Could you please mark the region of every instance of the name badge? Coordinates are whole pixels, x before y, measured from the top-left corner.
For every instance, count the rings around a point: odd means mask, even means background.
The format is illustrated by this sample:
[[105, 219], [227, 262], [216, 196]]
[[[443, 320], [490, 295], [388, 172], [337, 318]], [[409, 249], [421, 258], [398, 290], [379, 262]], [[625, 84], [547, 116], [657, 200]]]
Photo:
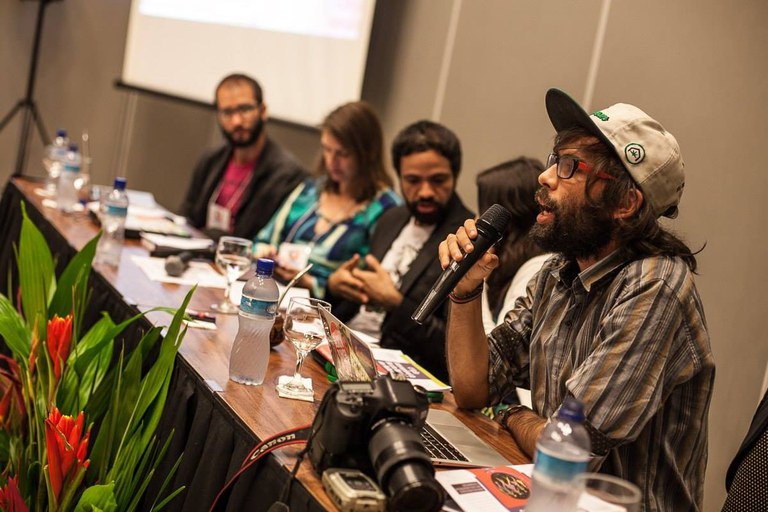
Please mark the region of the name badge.
[[208, 204], [206, 228], [211, 229], [217, 229], [229, 233], [231, 230], [231, 214], [228, 209], [213, 202]]
[[278, 258], [279, 262], [282, 267], [300, 270], [304, 268], [308, 263], [311, 248], [309, 245], [290, 243], [285, 242], [279, 245]]

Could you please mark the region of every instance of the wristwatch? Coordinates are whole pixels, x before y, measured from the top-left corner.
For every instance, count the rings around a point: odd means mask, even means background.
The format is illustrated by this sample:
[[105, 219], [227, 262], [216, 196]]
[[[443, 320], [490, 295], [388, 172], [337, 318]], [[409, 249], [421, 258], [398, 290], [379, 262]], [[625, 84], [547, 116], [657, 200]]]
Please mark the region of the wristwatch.
[[517, 405], [512, 405], [496, 414], [494, 421], [498, 422], [502, 427], [509, 429], [508, 423], [508, 419], [522, 410], [532, 411], [529, 407], [519, 404], [515, 404]]

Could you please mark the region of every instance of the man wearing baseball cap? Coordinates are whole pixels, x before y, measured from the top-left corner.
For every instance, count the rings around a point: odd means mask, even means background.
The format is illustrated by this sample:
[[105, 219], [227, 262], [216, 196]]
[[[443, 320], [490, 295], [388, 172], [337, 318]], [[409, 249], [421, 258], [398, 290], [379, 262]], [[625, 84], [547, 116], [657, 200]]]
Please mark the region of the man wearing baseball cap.
[[[651, 117], [633, 105], [617, 104], [589, 115], [566, 93], [552, 88], [546, 95], [546, 108], [557, 135], [536, 198], [541, 210], [531, 234], [543, 249], [556, 253], [529, 284], [527, 296], [519, 300], [500, 325], [486, 337], [482, 329], [480, 296], [484, 280], [499, 262], [495, 254], [487, 253], [473, 266], [454, 289], [447, 333], [448, 366], [457, 403], [463, 407], [479, 407], [496, 403], [518, 385], [532, 390], [532, 409], [514, 405], [499, 415], [499, 421], [509, 429], [522, 449], [532, 457], [538, 435], [568, 395], [584, 403], [587, 429], [591, 438], [593, 458], [589, 469], [612, 474], [636, 483], [643, 493], [643, 511], [701, 511], [707, 452], [707, 418], [714, 380], [714, 364], [702, 304], [694, 283], [696, 258], [686, 244], [659, 224], [660, 216], [676, 217], [684, 183], [684, 165], [676, 139]], [[440, 260], [443, 268], [473, 249], [472, 241], [477, 235], [473, 219], [440, 244]]]

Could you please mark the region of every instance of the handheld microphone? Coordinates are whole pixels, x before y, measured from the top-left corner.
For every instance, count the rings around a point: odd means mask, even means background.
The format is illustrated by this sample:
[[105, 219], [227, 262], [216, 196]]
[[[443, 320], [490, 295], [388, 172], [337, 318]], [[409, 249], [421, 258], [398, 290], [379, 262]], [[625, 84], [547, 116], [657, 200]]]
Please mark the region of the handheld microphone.
[[183, 251], [175, 255], [171, 255], [166, 258], [164, 267], [167, 274], [173, 277], [180, 277], [189, 266], [189, 262], [196, 257], [196, 254], [190, 251]]
[[478, 234], [477, 238], [473, 240], [474, 250], [470, 253], [466, 253], [461, 261], [453, 261], [442, 273], [411, 317], [417, 324], [422, 324], [443, 302], [456, 285], [471, 267], [495, 244], [501, 240], [512, 217], [511, 213], [505, 208], [498, 204], [494, 204], [477, 220], [476, 227]]
[[180, 277], [189, 266], [189, 262], [194, 259], [214, 260], [215, 250], [210, 246], [209, 248], [199, 249], [194, 249], [178, 251], [174, 254], [171, 254], [166, 257], [165, 266], [165, 270], [168, 275], [174, 277]]

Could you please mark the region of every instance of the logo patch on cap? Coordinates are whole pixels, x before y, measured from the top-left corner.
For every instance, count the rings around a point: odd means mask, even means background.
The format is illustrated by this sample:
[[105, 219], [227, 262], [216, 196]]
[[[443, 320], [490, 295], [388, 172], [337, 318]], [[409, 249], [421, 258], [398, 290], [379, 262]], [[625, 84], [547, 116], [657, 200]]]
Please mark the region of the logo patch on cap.
[[640, 144], [636, 143], [631, 143], [626, 146], [624, 150], [626, 159], [629, 163], [634, 164], [639, 164], [644, 160], [645, 156], [645, 150]]
[[592, 116], [596, 117], [602, 121], [607, 121], [610, 119], [607, 115], [600, 111], [596, 111], [591, 114]]

